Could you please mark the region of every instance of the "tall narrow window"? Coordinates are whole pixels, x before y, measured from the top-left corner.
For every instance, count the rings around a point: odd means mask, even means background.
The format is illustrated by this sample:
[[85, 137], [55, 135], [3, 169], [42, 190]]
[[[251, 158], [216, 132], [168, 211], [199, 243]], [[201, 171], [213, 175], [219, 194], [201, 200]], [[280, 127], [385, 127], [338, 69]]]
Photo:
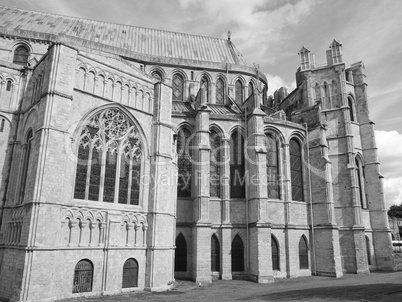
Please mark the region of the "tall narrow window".
[[123, 267], [123, 269], [122, 288], [126, 288], [137, 287], [138, 285], [138, 264], [136, 260], [132, 258], [131, 258], [127, 260], [126, 260]]
[[279, 250], [279, 246], [275, 236], [271, 235], [271, 245], [272, 263], [272, 269], [278, 271], [280, 270], [280, 261]]
[[178, 178], [177, 197], [191, 197], [192, 166], [191, 157], [192, 157], [191, 146], [192, 148], [191, 141], [191, 134], [189, 130], [182, 128], [178, 133], [177, 143], [178, 163]]
[[28, 63], [29, 51], [27, 47], [21, 45], [16, 48], [14, 52], [13, 63], [22, 65], [26, 65]]
[[245, 198], [245, 177], [244, 140], [242, 136], [239, 131], [235, 131], [231, 136], [230, 143], [230, 194], [231, 198]]
[[370, 241], [368, 237], [366, 235], [365, 237], [366, 249], [367, 257], [368, 265], [371, 265], [371, 254]]
[[241, 81], [239, 80], [238, 79], [235, 83], [235, 99], [237, 104], [242, 104], [243, 102], [243, 85]]
[[210, 197], [220, 197], [220, 186], [221, 178], [220, 180], [221, 160], [221, 139], [216, 131], [212, 130], [209, 137], [210, 139]]
[[8, 80], [6, 86], [6, 91], [11, 91], [12, 85], [12, 81], [10, 80]]
[[139, 137], [139, 131], [123, 112], [118, 109], [108, 109], [93, 116], [83, 127], [79, 141], [74, 196], [77, 199], [94, 200], [96, 201], [101, 199], [105, 202], [110, 202], [137, 205], [139, 204], [139, 193], [141, 170], [141, 159], [142, 155], [141, 144]]
[[201, 79], [200, 84], [200, 88], [203, 87], [205, 87], [207, 94], [207, 100], [208, 104], [210, 102], [209, 97], [209, 82], [207, 78], [208, 77], [203, 76]]
[[355, 161], [356, 181], [357, 182], [358, 190], [358, 197], [362, 208], [367, 208], [367, 205], [365, 197], [365, 190], [364, 185], [365, 181], [364, 174], [364, 169], [360, 160], [356, 156]]
[[291, 139], [289, 145], [290, 157], [291, 179], [292, 196], [292, 200], [297, 201], [303, 201], [304, 199], [302, 173], [302, 166], [301, 147], [299, 142], [295, 139]]
[[183, 101], [184, 95], [184, 80], [182, 76], [179, 74], [177, 73], [173, 75], [172, 80], [172, 100], [175, 101]]
[[74, 274], [73, 287], [73, 293], [90, 292], [92, 291], [93, 279], [93, 265], [91, 261], [85, 259], [78, 262], [75, 268]]
[[218, 78], [216, 82], [216, 94], [215, 99], [216, 97], [216, 104], [220, 104], [223, 105], [224, 103], [225, 88], [224, 81], [220, 78]]
[[176, 240], [175, 259], [175, 271], [178, 272], [183, 272], [187, 271], [187, 244], [185, 239], [183, 235], [181, 233], [177, 236]]
[[308, 251], [308, 247], [306, 238], [303, 236], [302, 236], [299, 242], [299, 265], [300, 269], [307, 269], [309, 268]]
[[0, 132], [3, 132], [5, 127], [5, 119], [1, 119], [0, 128]]
[[244, 248], [242, 240], [239, 235], [236, 235], [232, 242], [231, 252], [232, 256], [232, 272], [239, 272], [244, 271]]
[[319, 84], [317, 83], [316, 82], [315, 89], [315, 94], [316, 100], [315, 98], [316, 102], [322, 101], [321, 100], [321, 88]]
[[248, 95], [251, 96], [254, 92], [254, 86], [252, 82], [250, 81], [248, 85]]
[[32, 148], [33, 140], [33, 134], [30, 130], [27, 136], [26, 144], [24, 147], [25, 150], [22, 171], [22, 175], [20, 191], [19, 201], [22, 202], [24, 201], [26, 186], [27, 179], [29, 175], [29, 167]]
[[350, 112], [350, 119], [351, 121], [355, 121], [354, 106], [353, 99], [352, 101], [351, 97], [348, 97], [348, 104]]
[[279, 160], [278, 156], [279, 152], [279, 148], [277, 140], [272, 134], [267, 134], [266, 137], [265, 143], [267, 151], [266, 156], [266, 164], [267, 180], [268, 198], [280, 199], [279, 176]]
[[219, 272], [220, 270], [220, 245], [218, 240], [216, 236], [214, 234], [211, 238], [211, 271], [214, 272]]

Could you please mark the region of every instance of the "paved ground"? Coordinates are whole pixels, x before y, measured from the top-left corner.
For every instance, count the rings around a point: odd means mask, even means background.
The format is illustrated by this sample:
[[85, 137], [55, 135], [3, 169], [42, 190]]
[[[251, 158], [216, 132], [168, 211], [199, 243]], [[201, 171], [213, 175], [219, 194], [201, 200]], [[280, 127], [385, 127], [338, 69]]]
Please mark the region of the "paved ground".
[[365, 276], [347, 275], [339, 279], [323, 277], [304, 277], [289, 279], [281, 279], [272, 284], [258, 284], [246, 281], [216, 281], [209, 285], [198, 287], [192, 282], [186, 281], [177, 281], [175, 289], [167, 292], [155, 293], [143, 292], [122, 294], [114, 296], [108, 296], [89, 298], [67, 299], [62, 302], [78, 302], [83, 301], [90, 302], [101, 301], [105, 302], [128, 301], [146, 301], [150, 302], [189, 301], [193, 302], [202, 301], [307, 301], [311, 302], [318, 301], [332, 301], [336, 302], [345, 301], [380, 301], [393, 302], [402, 301], [402, 272], [394, 272], [392, 273], [373, 273]]

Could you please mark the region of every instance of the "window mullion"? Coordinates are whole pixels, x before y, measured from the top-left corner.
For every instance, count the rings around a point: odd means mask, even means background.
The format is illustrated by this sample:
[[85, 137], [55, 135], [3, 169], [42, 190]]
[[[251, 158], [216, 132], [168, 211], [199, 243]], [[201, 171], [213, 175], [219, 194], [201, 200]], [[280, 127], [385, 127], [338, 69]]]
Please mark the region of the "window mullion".
[[119, 195], [120, 174], [121, 162], [121, 150], [123, 147], [122, 148], [120, 144], [117, 151], [116, 168], [115, 184], [114, 199], [114, 203], [118, 203]]
[[103, 140], [101, 141], [103, 142], [102, 149], [102, 158], [100, 183], [99, 190], [99, 201], [103, 201], [104, 184], [105, 176], [106, 163], [107, 151], [107, 146], [105, 141]]
[[130, 204], [131, 196], [132, 177], [132, 169], [133, 163], [133, 159], [130, 155], [129, 171], [128, 182], [127, 200], [127, 204]]
[[93, 149], [94, 147], [92, 142], [90, 145], [90, 147], [89, 154], [87, 164], [87, 173], [86, 178], [85, 195], [85, 200], [88, 200], [89, 192], [90, 176], [91, 172], [92, 158]]

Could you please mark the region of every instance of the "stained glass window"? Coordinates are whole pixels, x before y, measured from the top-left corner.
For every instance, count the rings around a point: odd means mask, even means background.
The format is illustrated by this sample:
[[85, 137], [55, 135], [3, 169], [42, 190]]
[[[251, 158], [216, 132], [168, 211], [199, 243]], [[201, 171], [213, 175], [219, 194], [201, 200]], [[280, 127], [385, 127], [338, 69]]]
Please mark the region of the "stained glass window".
[[216, 236], [214, 234], [211, 238], [211, 271], [214, 272], [219, 272], [220, 270], [220, 245], [218, 240]]
[[245, 198], [245, 178], [244, 155], [244, 140], [240, 132], [236, 131], [231, 135], [230, 144], [230, 194], [231, 198]]
[[241, 81], [239, 80], [238, 79], [235, 83], [235, 99], [238, 104], [242, 104], [243, 102], [243, 85]]
[[279, 148], [277, 140], [273, 135], [267, 133], [265, 141], [265, 145], [267, 150], [266, 157], [266, 164], [267, 182], [268, 198], [272, 198], [279, 199], [280, 197], [279, 174], [279, 161], [278, 154]]
[[292, 196], [292, 200], [297, 201], [302, 201], [304, 200], [302, 172], [302, 166], [301, 147], [299, 143], [296, 139], [291, 139], [289, 144], [290, 158], [291, 178]]
[[279, 250], [279, 246], [275, 236], [272, 235], [271, 238], [271, 244], [272, 262], [272, 269], [275, 270], [279, 271], [280, 269], [280, 261]]
[[175, 259], [175, 271], [187, 271], [187, 244], [185, 239], [183, 235], [181, 233], [177, 236], [176, 240]]
[[192, 145], [191, 140], [191, 134], [189, 130], [182, 128], [178, 133], [177, 143], [178, 163], [178, 180], [177, 197], [191, 197], [192, 166], [191, 158], [192, 154], [191, 149]]
[[132, 258], [131, 258], [127, 260], [126, 260], [123, 267], [123, 269], [122, 288], [126, 288], [137, 287], [138, 285], [138, 264], [136, 260]]
[[248, 87], [248, 94], [249, 96], [253, 94], [254, 90], [254, 86], [252, 82], [249, 82]]
[[308, 247], [306, 238], [303, 236], [302, 236], [299, 242], [299, 265], [300, 269], [307, 269], [309, 268], [308, 251]]
[[183, 101], [184, 93], [183, 95], [184, 89], [184, 81], [183, 77], [180, 74], [176, 73], [178, 74], [174, 74], [172, 78], [172, 100], [175, 101]]
[[28, 61], [29, 54], [29, 50], [24, 46], [18, 46], [15, 50], [14, 54], [13, 63], [22, 65], [26, 65]]
[[74, 198], [79, 199], [92, 200], [96, 201], [100, 200], [101, 193], [103, 202], [109, 202], [139, 205], [139, 190], [141, 166], [141, 144], [139, 138], [139, 132], [133, 123], [129, 120], [125, 114], [118, 109], [108, 109], [92, 117], [83, 127], [79, 141], [74, 196]]
[[90, 292], [92, 291], [93, 277], [93, 264], [88, 260], [82, 260], [77, 263], [74, 273], [73, 286], [73, 293]]
[[216, 104], [222, 104], [223, 106], [224, 102], [225, 88], [224, 81], [220, 78], [218, 78], [216, 82], [216, 97], [215, 95], [216, 100]]
[[203, 86], [206, 88], [207, 96], [207, 101], [209, 104], [209, 82], [208, 80], [204, 75], [201, 79], [200, 83], [200, 87], [204, 87]]
[[231, 252], [232, 258], [232, 271], [235, 272], [239, 272], [244, 271], [244, 246], [242, 240], [239, 235], [236, 235], [232, 242]]
[[210, 139], [210, 192], [210, 196], [220, 197], [220, 184], [221, 178], [220, 180], [221, 164], [221, 139], [217, 132], [212, 130], [209, 137]]

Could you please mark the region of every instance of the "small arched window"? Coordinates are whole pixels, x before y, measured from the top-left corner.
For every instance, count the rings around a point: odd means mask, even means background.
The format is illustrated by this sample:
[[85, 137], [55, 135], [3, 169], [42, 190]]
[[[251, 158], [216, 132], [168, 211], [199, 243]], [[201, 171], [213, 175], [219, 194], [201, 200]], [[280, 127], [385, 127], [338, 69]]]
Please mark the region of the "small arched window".
[[183, 101], [184, 99], [184, 78], [178, 73], [177, 73], [173, 75], [172, 80], [172, 100], [175, 101]]
[[90, 292], [92, 291], [93, 279], [93, 266], [92, 262], [86, 259], [85, 259], [78, 262], [75, 268], [74, 274], [73, 287], [73, 293]]
[[252, 82], [250, 81], [248, 85], [248, 95], [251, 96], [253, 94], [254, 90], [254, 86]]
[[309, 267], [308, 250], [307, 239], [303, 236], [302, 236], [299, 242], [299, 265], [300, 269], [308, 269]]
[[348, 104], [350, 111], [350, 120], [352, 121], [356, 121], [355, 116], [355, 109], [353, 99], [350, 97], [348, 97]]
[[304, 200], [302, 172], [302, 156], [300, 143], [295, 139], [291, 139], [289, 144], [290, 158], [291, 179], [292, 197], [292, 201], [302, 201]]
[[221, 172], [221, 139], [217, 132], [211, 129], [209, 137], [210, 139], [210, 197], [220, 197], [220, 186], [221, 178], [220, 180]]
[[30, 130], [27, 136], [26, 143], [24, 147], [24, 157], [22, 171], [22, 176], [20, 190], [20, 194], [19, 199], [20, 203], [24, 201], [25, 194], [26, 188], [26, 184], [28, 176], [29, 170], [30, 159], [32, 150], [33, 140], [33, 134], [32, 130]]
[[209, 103], [210, 102], [209, 97], [209, 82], [206, 76], [203, 76], [201, 79], [200, 84], [200, 88], [203, 87], [205, 87], [207, 94], [207, 103]]
[[27, 65], [28, 62], [29, 52], [28, 48], [25, 46], [21, 45], [17, 47], [14, 52], [13, 63], [23, 65]]
[[178, 272], [183, 272], [187, 271], [187, 245], [186, 240], [182, 234], [181, 233], [177, 236], [175, 246], [176, 244], [175, 255], [175, 271]]
[[212, 235], [211, 240], [211, 271], [214, 272], [219, 272], [220, 270], [220, 245], [218, 240], [216, 236], [214, 235]]
[[231, 252], [232, 256], [232, 272], [239, 272], [244, 271], [244, 247], [243, 242], [239, 235], [236, 235], [232, 242]]
[[190, 131], [184, 128], [183, 128], [178, 131], [177, 142], [178, 166], [178, 178], [177, 197], [191, 197], [191, 192], [192, 170], [192, 139]]
[[12, 85], [12, 81], [10, 80], [8, 80], [6, 84], [6, 91], [11, 91]]
[[243, 102], [243, 85], [241, 81], [239, 80], [238, 79], [235, 83], [235, 99], [237, 104], [242, 104]]
[[280, 270], [280, 261], [279, 246], [275, 236], [271, 235], [271, 243], [272, 269], [278, 271]]
[[131, 259], [126, 260], [123, 267], [122, 288], [127, 288], [138, 287], [138, 264], [136, 260], [132, 258], [129, 258]]
[[231, 136], [230, 143], [230, 198], [245, 198], [245, 170], [244, 147], [244, 141], [243, 137], [237, 129]]
[[266, 134], [265, 145], [267, 150], [266, 157], [266, 166], [267, 180], [268, 198], [280, 199], [279, 174], [279, 146], [276, 137], [271, 134]]
[[365, 236], [365, 240], [366, 246], [367, 257], [368, 265], [371, 265], [371, 254], [370, 241], [368, 237], [369, 236]]
[[222, 105], [224, 104], [225, 88], [224, 81], [220, 78], [218, 78], [216, 82], [216, 94], [215, 96], [216, 100], [216, 104], [220, 104]]
[[[76, 173], [74, 198], [80, 199], [128, 204], [135, 205], [139, 205], [139, 196], [141, 173], [142, 146], [137, 128], [134, 124], [121, 110], [115, 108], [103, 111], [93, 116], [83, 127], [79, 141], [78, 152], [78, 159]], [[101, 172], [103, 166], [104, 173]]]
[[360, 158], [356, 157], [355, 160], [355, 167], [356, 175], [355, 175], [358, 188], [358, 196], [361, 207], [365, 209], [367, 208], [367, 204], [365, 196], [365, 188], [364, 183], [365, 185], [364, 166], [363, 168], [362, 162]]

